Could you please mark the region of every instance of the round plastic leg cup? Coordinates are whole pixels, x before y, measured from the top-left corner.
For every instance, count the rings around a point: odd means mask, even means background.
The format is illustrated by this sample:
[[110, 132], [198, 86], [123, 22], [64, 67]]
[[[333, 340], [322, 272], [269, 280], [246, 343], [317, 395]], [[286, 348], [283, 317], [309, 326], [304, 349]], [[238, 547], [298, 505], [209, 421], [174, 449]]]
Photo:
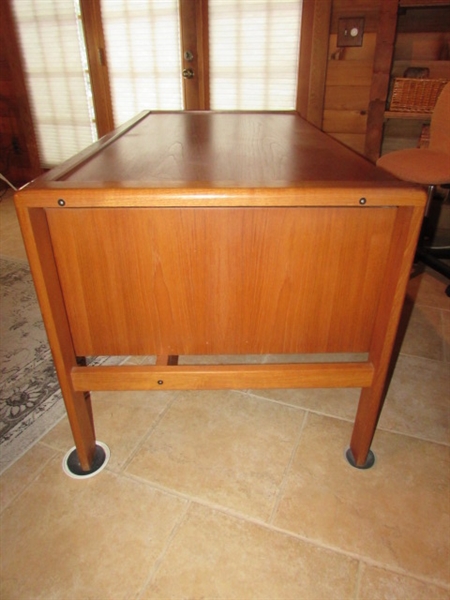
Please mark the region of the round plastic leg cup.
[[86, 479], [94, 476], [101, 472], [106, 466], [110, 457], [110, 450], [104, 443], [97, 441], [95, 451], [93, 463], [91, 469], [88, 471], [84, 471], [81, 467], [75, 446], [68, 451], [63, 460], [62, 466], [65, 473], [69, 476], [76, 479]]
[[363, 470], [371, 468], [375, 462], [375, 457], [372, 451], [370, 449], [369, 451], [364, 465], [360, 466], [357, 465], [352, 452], [350, 448], [346, 452], [345, 456], [348, 462], [352, 467]]

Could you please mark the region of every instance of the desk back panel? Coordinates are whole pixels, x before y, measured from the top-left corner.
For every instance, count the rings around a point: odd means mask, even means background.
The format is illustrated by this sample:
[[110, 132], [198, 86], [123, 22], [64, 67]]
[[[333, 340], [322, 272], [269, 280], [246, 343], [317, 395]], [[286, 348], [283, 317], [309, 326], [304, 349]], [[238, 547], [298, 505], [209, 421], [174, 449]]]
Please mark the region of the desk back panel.
[[66, 208], [45, 209], [76, 353], [80, 355], [197, 354], [234, 354], [368, 352], [371, 343], [373, 326], [394, 229], [397, 208], [339, 207], [151, 208]]

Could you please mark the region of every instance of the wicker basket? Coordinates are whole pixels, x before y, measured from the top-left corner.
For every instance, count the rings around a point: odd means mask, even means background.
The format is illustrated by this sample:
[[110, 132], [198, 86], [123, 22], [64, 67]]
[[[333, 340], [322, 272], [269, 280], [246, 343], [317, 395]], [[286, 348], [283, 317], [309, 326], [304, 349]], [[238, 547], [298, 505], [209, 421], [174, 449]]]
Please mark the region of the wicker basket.
[[390, 111], [409, 112], [416, 112], [431, 113], [433, 110], [440, 93], [447, 82], [445, 79], [424, 79], [402, 78], [396, 78], [394, 81], [390, 105]]
[[418, 144], [418, 148], [427, 148], [429, 147], [430, 139], [430, 125], [425, 123], [422, 127], [421, 133]]

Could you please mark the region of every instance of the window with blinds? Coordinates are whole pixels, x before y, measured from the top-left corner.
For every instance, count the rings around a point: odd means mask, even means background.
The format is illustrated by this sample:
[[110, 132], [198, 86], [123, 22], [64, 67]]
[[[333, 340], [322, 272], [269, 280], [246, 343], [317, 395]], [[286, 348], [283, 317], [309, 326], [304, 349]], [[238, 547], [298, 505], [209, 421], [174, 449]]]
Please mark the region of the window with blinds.
[[[208, 3], [209, 19], [209, 76], [202, 83], [206, 89], [210, 86], [210, 108], [217, 110], [294, 110], [296, 105], [302, 0], [203, 0]], [[51, 167], [65, 160], [97, 139], [89, 70], [79, 4], [81, 0], [11, 0], [23, 56], [25, 75], [32, 109], [42, 166]], [[108, 72], [115, 126], [122, 124], [144, 109], [159, 110], [180, 110], [184, 108], [183, 92], [181, 38], [182, 21], [184, 30], [192, 28], [190, 12], [185, 11], [178, 0], [92, 0], [101, 10], [101, 20], [106, 46]], [[85, 34], [95, 43], [98, 26], [91, 23]]]
[[74, 0], [12, 0], [12, 7], [17, 26], [19, 41], [22, 51], [26, 83], [30, 99], [42, 166], [47, 167], [55, 166], [95, 141], [96, 133], [89, 87], [88, 72], [81, 25]]
[[209, 0], [210, 70], [210, 96], [212, 109], [237, 110], [241, 109], [258, 110], [294, 110], [296, 103], [302, 0]]
[[154, 109], [179, 110], [183, 108], [181, 72], [180, 25], [178, 0], [102, 0], [101, 6], [115, 124], [117, 126], [128, 120], [144, 109]]

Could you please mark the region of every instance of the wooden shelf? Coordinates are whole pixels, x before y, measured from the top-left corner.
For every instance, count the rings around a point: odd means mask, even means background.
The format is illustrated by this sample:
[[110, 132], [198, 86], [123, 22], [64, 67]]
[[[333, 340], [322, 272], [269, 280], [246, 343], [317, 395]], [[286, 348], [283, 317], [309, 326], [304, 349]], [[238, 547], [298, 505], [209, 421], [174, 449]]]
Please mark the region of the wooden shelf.
[[450, 6], [450, 0], [400, 0], [399, 6], [403, 8], [413, 7], [418, 8], [429, 8], [435, 6]]
[[[449, 52], [450, 36], [448, 24], [450, 17], [450, 0], [399, 0], [396, 7], [402, 9], [395, 14], [396, 26], [396, 34], [393, 38], [389, 67], [383, 62], [383, 76], [389, 73], [391, 90], [394, 78], [403, 76], [408, 67], [425, 67], [429, 69], [429, 79], [450, 79], [450, 57]], [[381, 140], [379, 151], [382, 154], [403, 148], [416, 147], [423, 136], [423, 127], [431, 122], [432, 112], [393, 111], [385, 108], [389, 106], [389, 90], [386, 90], [386, 105], [375, 114], [374, 109], [370, 115], [373, 129], [377, 126], [381, 133], [380, 138], [372, 138]], [[381, 59], [382, 48], [379, 47], [380, 57], [376, 56], [374, 64]], [[389, 55], [387, 47], [383, 47], [383, 52]], [[392, 25], [391, 21], [387, 20], [388, 24]]]
[[406, 112], [396, 111], [385, 111], [384, 116], [387, 119], [411, 119], [416, 120], [431, 121], [431, 113], [423, 112], [419, 113], [417, 112], [410, 112], [404, 111]]
[[[405, 70], [409, 67], [425, 67], [429, 69], [429, 79], [450, 79], [450, 60], [432, 60], [411, 58], [409, 59], [398, 59], [394, 58], [391, 74], [392, 77], [403, 77]], [[412, 36], [414, 34], [407, 34]], [[402, 35], [406, 37], [406, 34]]]

